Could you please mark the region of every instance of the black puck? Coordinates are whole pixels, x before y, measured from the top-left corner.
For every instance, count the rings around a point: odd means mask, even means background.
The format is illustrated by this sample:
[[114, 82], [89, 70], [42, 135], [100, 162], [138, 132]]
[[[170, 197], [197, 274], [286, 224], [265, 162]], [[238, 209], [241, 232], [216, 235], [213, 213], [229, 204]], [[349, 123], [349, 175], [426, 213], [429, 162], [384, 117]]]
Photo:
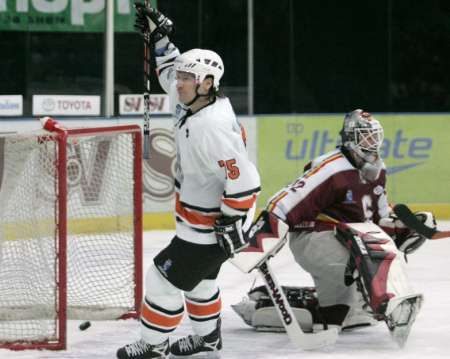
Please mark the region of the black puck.
[[86, 321], [84, 322], [79, 325], [79, 329], [82, 331], [83, 331], [89, 328], [91, 325], [90, 321]]

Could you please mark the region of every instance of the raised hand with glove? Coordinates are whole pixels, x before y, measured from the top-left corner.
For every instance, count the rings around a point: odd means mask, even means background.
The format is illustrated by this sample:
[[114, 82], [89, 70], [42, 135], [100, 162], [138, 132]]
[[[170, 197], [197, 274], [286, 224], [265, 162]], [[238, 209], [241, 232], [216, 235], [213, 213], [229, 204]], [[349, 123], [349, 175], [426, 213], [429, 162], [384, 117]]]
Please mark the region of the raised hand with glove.
[[136, 15], [134, 28], [142, 34], [147, 42], [151, 44], [155, 44], [155, 48], [160, 48], [162, 44], [167, 44], [169, 40], [167, 37], [174, 33], [174, 25], [171, 20], [156, 9], [139, 2], [134, 4], [136, 11]]

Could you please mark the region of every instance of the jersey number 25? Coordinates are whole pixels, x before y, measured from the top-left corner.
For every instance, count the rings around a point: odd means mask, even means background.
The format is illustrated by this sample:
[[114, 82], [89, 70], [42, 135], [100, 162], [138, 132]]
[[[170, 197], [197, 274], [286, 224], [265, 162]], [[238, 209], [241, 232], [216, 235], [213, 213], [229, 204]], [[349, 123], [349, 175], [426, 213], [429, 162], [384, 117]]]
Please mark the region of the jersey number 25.
[[227, 177], [233, 180], [238, 178], [240, 176], [240, 172], [238, 166], [234, 165], [236, 164], [236, 160], [235, 159], [232, 159], [224, 161], [222, 160], [218, 161], [219, 166], [225, 168], [226, 168], [226, 173]]

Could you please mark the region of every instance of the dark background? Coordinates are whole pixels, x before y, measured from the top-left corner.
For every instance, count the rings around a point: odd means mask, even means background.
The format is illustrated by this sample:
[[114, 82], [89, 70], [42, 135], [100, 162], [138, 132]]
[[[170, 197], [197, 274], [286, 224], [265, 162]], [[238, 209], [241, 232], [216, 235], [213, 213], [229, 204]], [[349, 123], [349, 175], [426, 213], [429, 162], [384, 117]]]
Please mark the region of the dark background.
[[[332, 0], [301, 1], [289, 0], [254, 0], [254, 77], [255, 113], [305, 113], [344, 112], [357, 107], [376, 112], [450, 112], [450, 0], [411, 1], [403, 0], [336, 1]], [[24, 94], [24, 115], [31, 115], [31, 95], [36, 94], [103, 94], [103, 34], [78, 33], [0, 32], [0, 94]], [[173, 40], [182, 52], [195, 47], [211, 48], [221, 55], [225, 64], [225, 75], [221, 83], [224, 91], [231, 99], [238, 113], [247, 114], [247, 0], [212, 1], [204, 0], [158, 0], [159, 9], [175, 21], [176, 31]], [[142, 65], [143, 41], [137, 33], [117, 34], [115, 40], [115, 94], [138, 93], [143, 92]], [[152, 92], [162, 92], [157, 83], [153, 81]]]

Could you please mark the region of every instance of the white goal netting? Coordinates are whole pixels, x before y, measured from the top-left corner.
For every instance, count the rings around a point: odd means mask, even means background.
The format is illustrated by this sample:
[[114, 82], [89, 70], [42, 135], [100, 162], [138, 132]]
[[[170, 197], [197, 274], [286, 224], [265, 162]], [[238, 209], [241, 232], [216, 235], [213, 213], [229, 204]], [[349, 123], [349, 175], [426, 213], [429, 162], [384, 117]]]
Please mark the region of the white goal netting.
[[[51, 342], [60, 340], [60, 328], [66, 312], [68, 318], [93, 320], [98, 319], [115, 319], [136, 310], [136, 270], [139, 260], [136, 254], [136, 225], [135, 209], [139, 202], [135, 190], [136, 173], [135, 169], [136, 151], [133, 133], [97, 133], [69, 136], [66, 143], [67, 159], [62, 163], [56, 135], [45, 132], [36, 132], [31, 134], [11, 135], [0, 137], [0, 343], [11, 342]], [[66, 193], [60, 189], [63, 165], [67, 170]], [[67, 300], [67, 313], [61, 303], [61, 295]], [[66, 285], [60, 271], [65, 271]], [[66, 225], [67, 235], [63, 234]]]

